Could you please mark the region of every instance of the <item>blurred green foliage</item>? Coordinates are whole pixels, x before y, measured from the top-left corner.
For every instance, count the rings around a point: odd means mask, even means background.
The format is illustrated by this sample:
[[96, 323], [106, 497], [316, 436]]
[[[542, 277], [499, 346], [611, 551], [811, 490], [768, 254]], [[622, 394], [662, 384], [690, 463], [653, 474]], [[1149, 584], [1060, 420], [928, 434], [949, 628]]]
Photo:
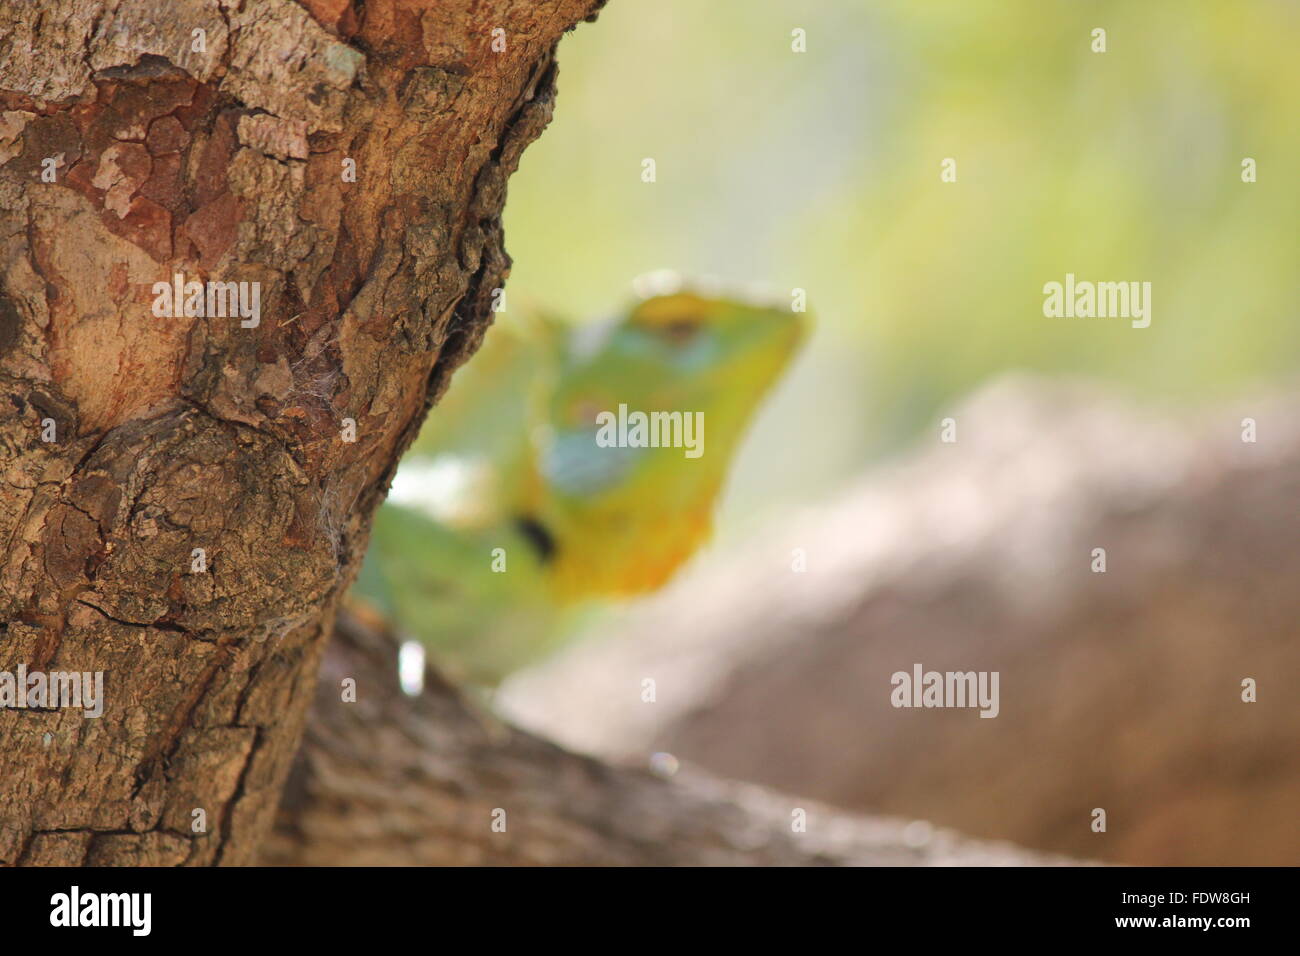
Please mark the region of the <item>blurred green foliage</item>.
[[[658, 267], [807, 290], [819, 326], [799, 366], [766, 409], [734, 473], [722, 527], [744, 527], [773, 508], [824, 492], [944, 415], [959, 397], [998, 371], [1023, 368], [1097, 376], [1154, 399], [1178, 403], [1293, 374], [1300, 359], [1297, 267], [1300, 4], [1281, 1], [1154, 0], [1077, 3], [1066, 0], [822, 0], [612, 0], [594, 25], [583, 25], [561, 44], [557, 116], [511, 180], [505, 231], [515, 266], [509, 285], [510, 309], [538, 308], [582, 321], [621, 308], [632, 276]], [[1070, 272], [1081, 278], [1152, 281], [1154, 317], [1149, 329], [1132, 329], [1124, 320], [1044, 318], [1042, 286]], [[957, 183], [939, 181], [944, 157], [958, 160]], [[1258, 183], [1241, 182], [1241, 160], [1258, 162]], [[807, 53], [791, 52], [791, 29], [807, 31]], [[1093, 28], [1107, 30], [1107, 53], [1091, 52]], [[657, 182], [639, 179], [644, 157], [657, 160]]]

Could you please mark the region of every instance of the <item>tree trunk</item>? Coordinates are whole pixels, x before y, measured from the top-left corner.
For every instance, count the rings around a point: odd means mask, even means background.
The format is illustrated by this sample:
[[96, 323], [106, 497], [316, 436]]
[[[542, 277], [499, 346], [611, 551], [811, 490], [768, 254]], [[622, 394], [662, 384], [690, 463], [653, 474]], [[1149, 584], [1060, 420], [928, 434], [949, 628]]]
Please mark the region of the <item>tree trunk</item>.
[[[373, 513], [401, 454], [453, 371], [477, 346], [508, 268], [499, 218], [508, 174], [552, 114], [557, 39], [602, 0], [91, 0], [49, 0], [0, 6], [0, 538], [0, 673], [103, 672], [103, 716], [61, 706], [0, 709], [0, 863], [233, 864], [251, 860], [269, 824], [302, 729], [338, 598], [356, 571]], [[182, 282], [238, 281], [260, 290], [259, 308], [232, 317], [158, 316], [158, 290], [180, 273]]]

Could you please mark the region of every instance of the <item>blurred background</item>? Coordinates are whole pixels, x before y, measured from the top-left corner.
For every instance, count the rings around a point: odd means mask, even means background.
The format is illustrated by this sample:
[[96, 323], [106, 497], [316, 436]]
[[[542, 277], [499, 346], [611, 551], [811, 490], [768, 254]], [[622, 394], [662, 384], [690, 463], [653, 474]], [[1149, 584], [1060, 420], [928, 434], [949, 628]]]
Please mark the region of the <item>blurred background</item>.
[[[970, 2], [792, 2], [788, 0], [613, 0], [593, 27], [577, 30], [562, 43], [556, 118], [511, 181], [506, 217], [513, 307], [541, 306], [579, 322], [625, 307], [631, 277], [659, 267], [806, 290], [819, 327], [797, 368], [770, 402], [735, 469], [722, 513], [722, 532], [830, 489], [935, 423], [957, 397], [1008, 368], [1088, 374], [1153, 400], [1182, 403], [1293, 375], [1300, 358], [1297, 179], [1300, 5], [1292, 2]], [[1044, 319], [1042, 285], [1069, 272], [1084, 277], [1151, 280], [1156, 318], [1144, 331], [1118, 321]], [[1107, 29], [1107, 53], [1091, 53], [1091, 29]], [[1258, 161], [1258, 183], [1241, 182], [1241, 160]], [[957, 159], [957, 183], [940, 182], [940, 163]], [[655, 158], [658, 182], [641, 183], [640, 163]], [[807, 53], [790, 52], [794, 28], [807, 30]]]
[[[713, 539], [669, 593], [565, 620], [583, 640], [501, 690], [501, 709], [573, 746], [638, 761], [658, 752], [854, 809], [913, 816], [1088, 858], [1141, 862], [1296, 863], [1296, 709], [1278, 705], [1296, 675], [1294, 599], [1297, 466], [1294, 389], [1300, 359], [1299, 128], [1300, 4], [1284, 0], [1213, 2], [926, 1], [617, 0], [562, 42], [556, 117], [510, 182], [505, 227], [513, 268], [504, 328], [541, 313], [577, 325], [627, 310], [634, 276], [658, 269], [807, 293], [816, 328], [794, 366], [765, 403], [729, 473]], [[911, 662], [1003, 670], [1003, 697], [1037, 684], [996, 721], [903, 712], [887, 709], [888, 673]], [[1124, 319], [1045, 319], [1042, 286], [1070, 272], [1082, 279], [1151, 282], [1152, 325], [1136, 330]], [[1103, 531], [1128, 543], [1114, 589], [1079, 577]], [[1246, 717], [1238, 683], [1249, 675], [1291, 679]], [[646, 708], [637, 694], [646, 671], [678, 674], [661, 708]], [[429, 476], [426, 445], [398, 473], [407, 498]], [[935, 458], [941, 418], [964, 421], [956, 455]], [[809, 574], [820, 585], [790, 584], [791, 551], [809, 548]], [[1091, 810], [1124, 807], [1111, 836], [1089, 829]], [[1259, 455], [1241, 440], [1242, 417], [1262, 420]], [[670, 670], [683, 657], [714, 660], [709, 676]], [[956, 159], [957, 182], [940, 181], [944, 159]], [[400, 561], [434, 561], [406, 542]], [[1258, 182], [1241, 181], [1245, 157], [1256, 161]], [[655, 159], [656, 182], [642, 182], [642, 159]], [[806, 30], [806, 52], [792, 52], [792, 30]], [[1106, 53], [1091, 50], [1096, 27], [1106, 29]], [[833, 615], [782, 610], [801, 601]]]

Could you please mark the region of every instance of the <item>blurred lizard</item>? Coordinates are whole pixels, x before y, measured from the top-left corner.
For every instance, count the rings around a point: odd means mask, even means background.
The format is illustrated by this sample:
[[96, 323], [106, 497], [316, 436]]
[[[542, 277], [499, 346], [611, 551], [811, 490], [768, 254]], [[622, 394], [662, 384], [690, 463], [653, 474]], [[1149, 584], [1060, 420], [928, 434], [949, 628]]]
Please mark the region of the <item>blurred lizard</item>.
[[[584, 599], [637, 595], [660, 587], [709, 536], [712, 510], [747, 423], [795, 353], [805, 331], [804, 317], [784, 309], [679, 291], [646, 299], [615, 320], [570, 330], [543, 318], [523, 326], [491, 329], [480, 352], [462, 369], [402, 465], [389, 502], [380, 509], [352, 601], [371, 604], [429, 647], [441, 666], [459, 678], [489, 685], [552, 646], [563, 631], [560, 621], [590, 605]], [[621, 404], [633, 412], [703, 413], [700, 457], [688, 457], [680, 447], [637, 447], [597, 442], [601, 422], [608, 423]]]

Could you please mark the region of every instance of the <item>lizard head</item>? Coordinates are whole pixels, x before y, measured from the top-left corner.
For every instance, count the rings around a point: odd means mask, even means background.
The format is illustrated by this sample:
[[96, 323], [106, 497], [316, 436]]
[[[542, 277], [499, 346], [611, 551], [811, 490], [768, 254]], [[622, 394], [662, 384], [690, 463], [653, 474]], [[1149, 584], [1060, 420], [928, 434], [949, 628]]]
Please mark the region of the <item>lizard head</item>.
[[543, 426], [536, 434], [539, 490], [531, 519], [546, 530], [554, 544], [546, 562], [558, 596], [568, 598], [599, 594], [633, 594], [660, 587], [708, 538], [713, 508], [748, 423], [796, 352], [806, 332], [805, 316], [783, 308], [685, 291], [646, 299], [600, 333], [578, 341], [558, 370]]

